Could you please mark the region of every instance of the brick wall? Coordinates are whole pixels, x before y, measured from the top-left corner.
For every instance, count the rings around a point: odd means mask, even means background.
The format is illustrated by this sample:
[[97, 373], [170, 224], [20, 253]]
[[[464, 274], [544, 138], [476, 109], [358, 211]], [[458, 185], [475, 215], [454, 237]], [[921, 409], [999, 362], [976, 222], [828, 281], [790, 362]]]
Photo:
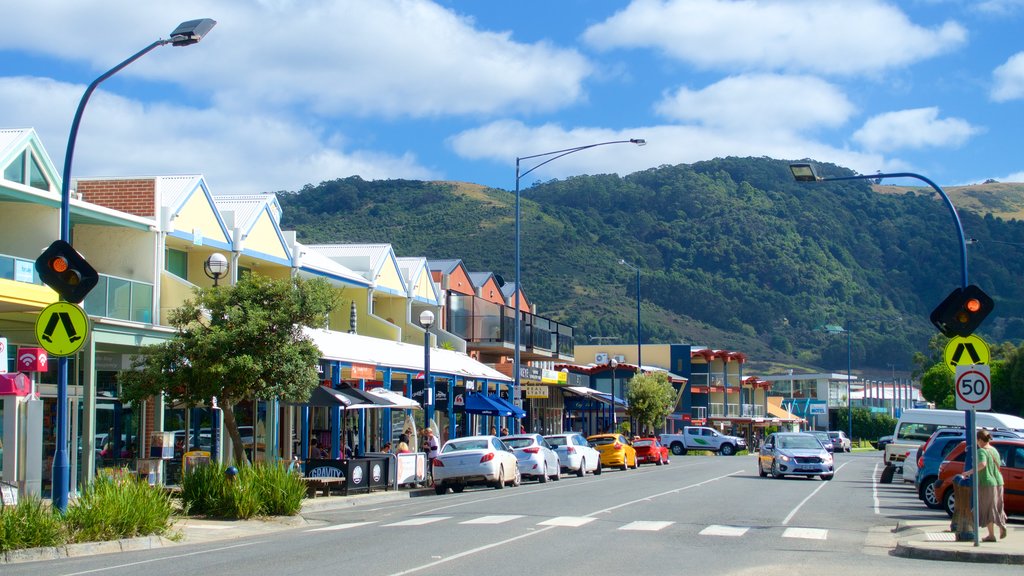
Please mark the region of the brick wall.
[[155, 198], [155, 179], [117, 179], [115, 180], [93, 180], [77, 181], [77, 191], [85, 201], [109, 208], [143, 217], [156, 217]]

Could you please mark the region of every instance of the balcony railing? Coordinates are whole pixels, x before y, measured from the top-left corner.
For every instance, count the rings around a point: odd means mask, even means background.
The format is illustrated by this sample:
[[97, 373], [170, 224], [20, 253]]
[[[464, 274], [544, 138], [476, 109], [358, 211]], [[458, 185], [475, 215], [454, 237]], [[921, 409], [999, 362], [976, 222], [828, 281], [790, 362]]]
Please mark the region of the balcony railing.
[[6, 255], [0, 254], [0, 279], [5, 279], [34, 284], [39, 285], [43, 285], [34, 267], [34, 260], [27, 259]]
[[[470, 343], [502, 343], [514, 347], [515, 337], [515, 317], [514, 308], [499, 305], [473, 297], [460, 295], [451, 297], [451, 305], [448, 311], [450, 331]], [[528, 312], [521, 312], [522, 318], [520, 325], [520, 342], [525, 347], [571, 357], [574, 353], [574, 328]]]
[[154, 287], [152, 283], [146, 283], [100, 274], [99, 281], [83, 302], [83, 306], [88, 315], [146, 323], [152, 323], [152, 311], [154, 292]]

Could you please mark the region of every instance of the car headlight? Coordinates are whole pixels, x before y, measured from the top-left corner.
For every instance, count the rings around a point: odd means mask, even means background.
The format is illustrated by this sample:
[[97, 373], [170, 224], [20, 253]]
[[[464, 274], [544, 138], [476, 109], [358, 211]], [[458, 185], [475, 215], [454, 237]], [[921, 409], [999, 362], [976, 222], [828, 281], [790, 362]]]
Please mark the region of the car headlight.
[[833, 456], [831, 454], [825, 453], [823, 457], [823, 462], [826, 464], [832, 464], [833, 460]]
[[783, 461], [784, 462], [788, 462], [790, 461], [790, 457], [787, 455], [783, 454], [779, 454], [779, 459]]

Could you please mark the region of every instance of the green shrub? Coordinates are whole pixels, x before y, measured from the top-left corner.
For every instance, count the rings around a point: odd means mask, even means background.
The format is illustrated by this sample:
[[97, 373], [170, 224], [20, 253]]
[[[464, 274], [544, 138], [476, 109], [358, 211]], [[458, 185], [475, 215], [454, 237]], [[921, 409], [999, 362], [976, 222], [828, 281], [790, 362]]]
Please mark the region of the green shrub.
[[224, 475], [224, 467], [214, 464], [209, 464], [196, 467], [183, 476], [181, 496], [183, 509], [186, 514], [203, 515], [216, 515], [219, 504], [223, 497], [225, 480]]
[[306, 490], [303, 482], [280, 465], [267, 465], [261, 464], [251, 467], [243, 467], [232, 482], [226, 479], [224, 466], [212, 464], [196, 468], [184, 477], [182, 483], [182, 495], [183, 507], [188, 514], [235, 519], [246, 519], [262, 515], [293, 515], [298, 513]]
[[68, 508], [64, 518], [71, 540], [75, 542], [101, 541], [152, 535], [165, 535], [170, 529], [174, 508], [170, 496], [160, 487], [152, 487], [144, 480], [128, 475], [117, 477], [100, 477], [85, 489], [82, 493]]
[[286, 466], [278, 464], [276, 465], [259, 465], [254, 468], [258, 488], [261, 495], [262, 505], [262, 514], [274, 516], [289, 516], [298, 514], [301, 509], [302, 502], [306, 495], [306, 485], [299, 477], [287, 470]]
[[58, 546], [67, 542], [67, 532], [59, 514], [55, 513], [50, 506], [45, 506], [38, 497], [28, 496], [21, 499], [16, 506], [0, 507], [0, 552], [28, 548]]

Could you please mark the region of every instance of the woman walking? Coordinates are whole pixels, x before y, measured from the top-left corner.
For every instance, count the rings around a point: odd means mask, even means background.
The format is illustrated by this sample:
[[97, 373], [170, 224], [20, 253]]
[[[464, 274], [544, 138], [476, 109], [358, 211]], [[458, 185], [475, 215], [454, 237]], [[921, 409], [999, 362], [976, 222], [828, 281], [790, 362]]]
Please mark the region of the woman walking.
[[977, 472], [979, 526], [986, 526], [988, 534], [982, 541], [989, 542], [996, 542], [994, 528], [997, 524], [1000, 529], [999, 539], [1005, 538], [1007, 534], [1006, 523], [1007, 519], [1004, 509], [1004, 482], [1000, 469], [1000, 457], [998, 452], [994, 447], [990, 446], [991, 436], [987, 430], [981, 429], [977, 431], [978, 461], [975, 469], [964, 473], [965, 478]]

